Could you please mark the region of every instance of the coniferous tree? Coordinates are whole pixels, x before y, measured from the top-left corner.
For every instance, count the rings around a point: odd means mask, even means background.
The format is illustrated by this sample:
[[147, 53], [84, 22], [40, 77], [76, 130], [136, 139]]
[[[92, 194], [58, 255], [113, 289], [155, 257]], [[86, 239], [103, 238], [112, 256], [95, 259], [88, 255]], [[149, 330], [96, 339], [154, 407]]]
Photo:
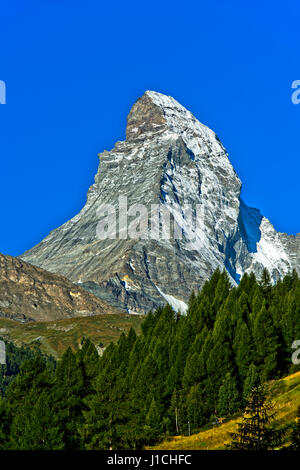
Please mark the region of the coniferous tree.
[[127, 399], [128, 393], [124, 380], [117, 381], [116, 369], [108, 368], [104, 373], [99, 375], [96, 381], [95, 388], [95, 393], [86, 399], [87, 410], [83, 412], [85, 419], [84, 423], [80, 428], [80, 433], [84, 447], [88, 450], [112, 450], [120, 448], [120, 444], [129, 424], [130, 410], [130, 404]]
[[183, 390], [179, 390], [175, 389], [172, 396], [171, 401], [171, 409], [175, 432], [176, 435], [179, 435], [182, 430], [182, 428], [184, 420], [184, 416], [186, 412], [185, 407], [185, 395]]
[[154, 442], [158, 438], [162, 431], [162, 417], [161, 413], [162, 413], [161, 407], [154, 398], [153, 398], [150, 405], [149, 410], [146, 416], [146, 423], [149, 427], [151, 431], [151, 435], [154, 440]]
[[37, 396], [45, 390], [49, 389], [52, 380], [50, 371], [47, 367], [46, 360], [41, 356], [37, 356], [23, 362], [16, 380], [11, 384], [6, 393], [6, 398], [13, 413], [17, 411], [18, 407], [22, 405], [23, 400], [25, 399], [32, 389], [34, 389]]
[[282, 433], [279, 428], [274, 427], [274, 414], [272, 404], [268, 401], [267, 392], [262, 386], [253, 388], [245, 409], [242, 422], [238, 424], [238, 428], [237, 432], [232, 434], [232, 441], [229, 447], [232, 450], [270, 450], [280, 446], [282, 443]]
[[184, 388], [188, 388], [194, 385], [194, 384], [199, 383], [205, 374], [205, 373], [202, 368], [202, 363], [199, 354], [195, 352], [189, 356], [185, 366], [184, 375], [182, 381]]
[[278, 351], [280, 346], [277, 331], [270, 313], [267, 309], [265, 302], [255, 320], [254, 327], [254, 339], [256, 346], [257, 355], [262, 364], [261, 368], [261, 372], [263, 380], [269, 380], [267, 379], [278, 377], [280, 373], [278, 357]]
[[261, 290], [266, 302], [267, 306], [269, 306], [270, 300], [271, 302], [272, 290], [272, 285], [271, 278], [269, 272], [265, 267], [263, 270], [263, 271], [261, 279], [259, 283]]
[[[92, 343], [87, 338], [82, 341], [80, 350], [75, 353], [66, 350], [56, 369], [37, 352], [16, 353], [7, 367], [0, 370], [0, 391], [5, 394], [0, 406], [0, 448], [36, 448], [97, 449], [138, 449], [155, 442], [165, 435], [186, 433], [188, 421], [192, 431], [209, 422], [209, 418], [216, 410], [225, 416], [232, 413], [248, 400], [252, 390], [262, 381], [280, 377], [300, 367], [291, 364], [291, 343], [300, 337], [300, 282], [297, 275], [291, 273], [273, 287], [267, 273], [258, 284], [253, 274], [243, 276], [239, 287], [230, 287], [226, 274], [217, 270], [198, 293], [191, 296], [187, 316], [177, 315], [170, 307], [160, 308], [146, 317], [138, 337], [132, 328], [128, 334], [122, 334], [117, 342], [107, 346], [101, 357]], [[22, 357], [31, 359], [20, 366]], [[39, 432], [29, 431], [34, 426]], [[12, 374], [9, 379], [7, 371]]]
[[98, 352], [94, 344], [88, 339], [84, 339], [81, 350], [78, 351], [77, 356], [77, 361], [78, 367], [82, 370], [84, 385], [84, 394], [87, 395], [93, 391], [93, 383], [100, 371], [99, 356]]
[[248, 372], [244, 382], [243, 389], [243, 399], [246, 403], [247, 402], [252, 391], [256, 386], [260, 385], [260, 380], [259, 375], [257, 371], [257, 368], [253, 362], [252, 362], [248, 370]]
[[261, 290], [257, 284], [254, 290], [251, 308], [250, 319], [253, 327], [254, 323], [254, 322], [257, 315], [260, 311], [262, 307], [264, 302], [264, 298], [262, 294]]
[[253, 359], [254, 353], [253, 342], [247, 325], [243, 319], [238, 324], [236, 330], [235, 338], [233, 344], [233, 348], [235, 352], [235, 360], [238, 370], [239, 375], [242, 381], [244, 381], [247, 375], [249, 367]]
[[31, 395], [25, 399], [23, 406], [19, 408], [17, 413], [12, 423], [10, 442], [10, 447], [15, 450], [62, 450], [65, 446], [63, 440], [63, 434], [60, 429], [58, 417], [51, 406], [51, 401], [48, 393], [44, 392], [34, 401]]
[[58, 417], [63, 434], [63, 439], [66, 450], [80, 449], [80, 442], [79, 427], [83, 420], [83, 413], [84, 406], [83, 399], [85, 395], [84, 382], [84, 374], [81, 366], [81, 362], [77, 360], [75, 355], [69, 347], [62, 357], [56, 370], [54, 382], [51, 394], [55, 412]]
[[226, 343], [216, 343], [209, 355], [207, 360], [208, 386], [208, 394], [207, 399], [210, 401], [214, 408], [217, 406], [218, 398], [218, 392], [224, 378], [227, 372], [231, 373], [233, 368], [233, 364], [231, 358], [232, 352], [229, 343], [225, 342]]
[[225, 378], [219, 390], [218, 403], [217, 409], [218, 413], [222, 416], [227, 416], [232, 414], [237, 411], [240, 405], [240, 398], [235, 379], [232, 377], [230, 373], [227, 373]]
[[203, 392], [199, 383], [191, 387], [189, 392], [186, 398], [186, 417], [190, 424], [190, 428], [192, 432], [196, 429], [201, 427], [208, 421], [209, 417], [209, 412]]

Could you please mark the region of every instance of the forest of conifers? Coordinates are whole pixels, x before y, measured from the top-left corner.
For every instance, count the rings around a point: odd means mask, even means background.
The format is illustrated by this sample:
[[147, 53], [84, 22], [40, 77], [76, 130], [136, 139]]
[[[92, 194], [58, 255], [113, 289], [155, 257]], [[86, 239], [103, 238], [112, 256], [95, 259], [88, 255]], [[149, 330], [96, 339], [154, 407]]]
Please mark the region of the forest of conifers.
[[292, 363], [292, 343], [300, 337], [300, 280], [295, 272], [272, 285], [267, 270], [259, 281], [252, 275], [244, 275], [238, 287], [232, 287], [225, 272], [216, 271], [199, 293], [191, 295], [187, 316], [177, 314], [168, 306], [149, 313], [142, 324], [142, 333], [138, 336], [132, 328], [128, 335], [122, 334], [117, 343], [108, 345], [101, 358], [90, 340], [83, 337], [81, 348], [74, 353], [69, 348], [57, 363], [39, 353], [10, 346], [11, 357], [15, 357], [15, 367], [1, 366], [0, 385], [3, 396], [0, 400], [0, 449], [141, 449], [157, 442], [166, 436], [196, 432], [216, 417], [227, 417], [242, 411], [253, 386], [271, 379], [276, 379], [298, 370], [300, 366]]

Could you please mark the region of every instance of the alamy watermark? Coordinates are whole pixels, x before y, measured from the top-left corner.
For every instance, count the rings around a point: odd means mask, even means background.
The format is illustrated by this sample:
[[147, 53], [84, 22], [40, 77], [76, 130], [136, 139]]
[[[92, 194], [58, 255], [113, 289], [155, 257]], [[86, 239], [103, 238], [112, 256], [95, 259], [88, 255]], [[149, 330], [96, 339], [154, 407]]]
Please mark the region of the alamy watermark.
[[97, 212], [97, 216], [99, 219], [96, 230], [96, 238], [100, 240], [113, 239], [125, 240], [126, 239], [140, 239], [167, 240], [171, 239], [180, 240], [184, 237], [190, 242], [196, 242], [196, 233], [202, 218], [200, 214], [202, 207], [199, 203], [193, 209], [192, 204], [186, 204], [180, 207], [174, 206], [167, 207], [165, 204], [152, 204], [148, 209], [146, 205], [136, 203], [128, 207], [128, 203], [127, 196], [119, 196], [118, 208], [111, 204], [103, 204], [98, 207]]
[[6, 85], [4, 81], [0, 80], [0, 104], [6, 104]]
[[1, 341], [0, 339], [0, 365], [5, 365], [6, 363], [6, 347], [4, 341]]
[[300, 340], [295, 340], [292, 345], [291, 347], [293, 350], [296, 349], [292, 356], [292, 363], [295, 365], [299, 365], [300, 363]]
[[291, 98], [293, 104], [298, 105], [300, 102], [300, 80], [294, 80], [292, 84], [292, 89], [294, 89], [296, 90], [292, 93]]

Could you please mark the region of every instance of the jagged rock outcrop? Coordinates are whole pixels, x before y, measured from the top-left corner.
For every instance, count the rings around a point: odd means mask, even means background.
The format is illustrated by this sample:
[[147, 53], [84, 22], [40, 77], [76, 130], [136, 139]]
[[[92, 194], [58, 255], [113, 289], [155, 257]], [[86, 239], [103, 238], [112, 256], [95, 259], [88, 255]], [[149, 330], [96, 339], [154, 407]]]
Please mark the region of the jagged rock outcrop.
[[0, 318], [7, 318], [20, 321], [44, 321], [57, 320], [75, 317], [89, 316], [102, 313], [120, 313], [120, 311], [108, 305], [103, 301], [91, 294], [81, 287], [72, 283], [71, 281], [62, 276], [50, 273], [40, 268], [31, 265], [21, 260], [0, 254]]
[[[100, 154], [100, 165], [94, 183], [89, 190], [86, 204], [80, 213], [61, 227], [55, 230], [38, 245], [24, 254], [23, 259], [50, 271], [62, 274], [114, 305], [124, 307], [129, 311], [146, 313], [150, 309], [168, 301], [177, 309], [184, 310], [191, 291], [199, 289], [205, 280], [209, 278], [216, 268], [226, 268], [233, 282], [237, 282], [243, 273], [253, 271], [259, 276], [264, 267], [268, 268], [274, 281], [295, 268], [299, 271], [300, 251], [300, 234], [294, 236], [278, 233], [267, 219], [262, 216], [258, 210], [247, 207], [240, 197], [241, 183], [230, 162], [227, 153], [215, 133], [197, 120], [192, 114], [172, 98], [152, 91], [147, 91], [133, 106], [128, 117], [126, 138], [125, 142], [117, 142], [113, 150]], [[168, 238], [158, 218], [162, 236], [157, 240], [150, 236], [149, 225], [141, 240], [126, 238], [123, 232], [121, 239], [97, 239], [97, 229], [99, 222], [99, 207], [107, 203], [115, 208], [118, 217], [119, 196], [127, 196], [129, 208], [134, 204], [144, 204], [151, 213], [152, 204], [160, 204], [166, 212], [170, 213], [174, 224], [182, 230], [182, 238]], [[191, 205], [193, 218], [197, 215], [197, 227], [193, 227], [184, 210], [185, 205]]]

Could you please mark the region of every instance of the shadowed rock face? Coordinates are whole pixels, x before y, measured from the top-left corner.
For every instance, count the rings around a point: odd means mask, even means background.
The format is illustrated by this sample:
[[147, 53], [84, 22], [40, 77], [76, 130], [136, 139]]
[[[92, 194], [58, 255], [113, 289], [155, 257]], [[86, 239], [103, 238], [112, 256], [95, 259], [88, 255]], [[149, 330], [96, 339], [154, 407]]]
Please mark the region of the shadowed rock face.
[[9, 256], [0, 255], [0, 317], [4, 317], [22, 321], [46, 321], [64, 319], [71, 317], [84, 316], [88, 316], [103, 313], [115, 313], [118, 311], [104, 302], [62, 276], [56, 275], [17, 259]]
[[[278, 233], [271, 224], [258, 210], [247, 207], [240, 198], [241, 183], [230, 162], [227, 153], [215, 133], [201, 123], [188, 111], [172, 98], [149, 90], [133, 106], [127, 120], [126, 141], [116, 143], [112, 151], [100, 153], [100, 164], [94, 183], [89, 190], [86, 204], [80, 213], [61, 227], [55, 230], [38, 245], [24, 254], [21, 258], [53, 272], [62, 274], [112, 304], [126, 309], [131, 312], [145, 313], [167, 301], [178, 310], [183, 310], [192, 290], [198, 290], [217, 268], [226, 268], [234, 284], [244, 273], [253, 271], [258, 277], [266, 266], [274, 281], [295, 268], [299, 271], [300, 251], [300, 233], [296, 237]], [[152, 239], [148, 232], [144, 239], [97, 239], [96, 230], [100, 217], [97, 211], [102, 204], [111, 204], [115, 209], [118, 217], [118, 202], [120, 194], [128, 198], [128, 208], [137, 203], [145, 205], [150, 213], [152, 204], [161, 204], [182, 231], [182, 239]], [[193, 218], [197, 211], [198, 225], [194, 230], [189, 220], [182, 217], [185, 204], [191, 205]], [[129, 222], [135, 218], [128, 217]]]

